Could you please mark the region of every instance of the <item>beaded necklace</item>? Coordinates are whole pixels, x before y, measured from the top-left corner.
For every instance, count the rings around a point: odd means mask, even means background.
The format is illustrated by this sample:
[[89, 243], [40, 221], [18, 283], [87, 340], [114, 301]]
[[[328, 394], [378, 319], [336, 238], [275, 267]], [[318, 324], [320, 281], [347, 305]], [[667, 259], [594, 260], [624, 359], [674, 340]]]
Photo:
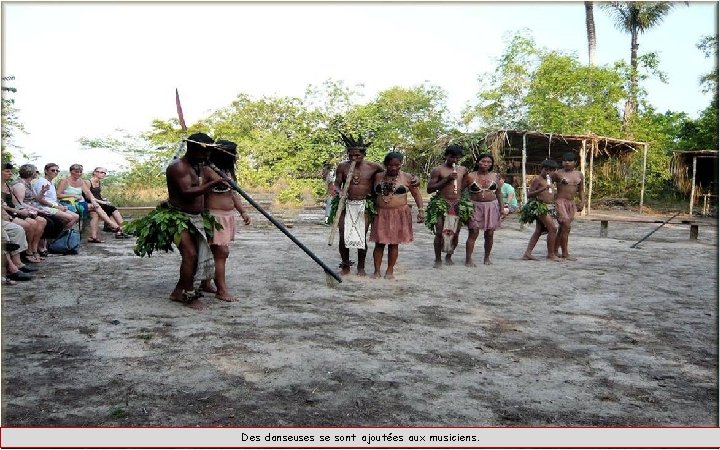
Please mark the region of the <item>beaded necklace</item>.
[[395, 193], [395, 189], [399, 173], [398, 175], [395, 175], [389, 182], [387, 176], [384, 176], [381, 185], [381, 197], [385, 203], [389, 203], [392, 197]]

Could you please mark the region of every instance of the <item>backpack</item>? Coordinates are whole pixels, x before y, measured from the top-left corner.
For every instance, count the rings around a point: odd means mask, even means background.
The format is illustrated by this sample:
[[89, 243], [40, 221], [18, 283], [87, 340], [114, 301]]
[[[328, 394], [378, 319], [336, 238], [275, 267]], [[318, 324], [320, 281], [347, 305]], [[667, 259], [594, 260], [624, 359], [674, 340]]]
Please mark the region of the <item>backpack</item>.
[[80, 233], [74, 229], [68, 229], [70, 230], [65, 230], [53, 241], [48, 246], [48, 251], [49, 253], [65, 255], [72, 254], [78, 254], [80, 243]]

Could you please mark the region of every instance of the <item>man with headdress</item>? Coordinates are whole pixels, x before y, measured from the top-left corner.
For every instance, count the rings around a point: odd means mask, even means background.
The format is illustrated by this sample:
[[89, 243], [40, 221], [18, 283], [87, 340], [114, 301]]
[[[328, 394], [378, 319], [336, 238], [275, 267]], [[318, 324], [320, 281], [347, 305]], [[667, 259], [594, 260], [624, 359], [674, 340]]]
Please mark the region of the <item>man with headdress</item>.
[[[236, 220], [235, 211], [239, 212], [246, 226], [252, 222], [241, 201], [239, 194], [227, 185], [218, 185], [213, 187], [205, 195], [205, 205], [210, 213], [224, 227], [219, 230], [215, 230], [213, 236], [210, 240], [210, 246], [214, 257], [215, 269], [214, 279], [217, 290], [215, 297], [221, 300], [229, 302], [238, 301], [235, 297], [231, 295], [226, 284], [225, 273], [226, 262], [229, 255], [229, 243], [234, 240], [234, 236], [236, 232]], [[235, 166], [237, 159], [237, 146], [235, 142], [224, 140], [217, 140], [215, 149], [210, 153], [209, 160], [225, 177], [237, 181], [235, 170]], [[207, 178], [213, 180], [222, 177], [210, 167], [205, 167], [204, 171]]]
[[[344, 211], [335, 211], [335, 214], [340, 214], [338, 227], [339, 235], [339, 250], [342, 261], [340, 265], [341, 274], [346, 275], [350, 273], [350, 267], [354, 264], [350, 260], [350, 248], [356, 248], [358, 252], [357, 275], [362, 276], [366, 275], [365, 264], [367, 249], [366, 238], [370, 223], [366, 210], [366, 201], [372, 194], [372, 185], [375, 174], [384, 171], [383, 166], [375, 162], [364, 160], [367, 148], [371, 143], [364, 143], [361, 136], [356, 140], [341, 133], [342, 138], [347, 150], [349, 160], [341, 162], [336, 169], [335, 186], [340, 193], [344, 185], [348, 185]], [[349, 170], [354, 160], [355, 166], [351, 175], [349, 177]]]
[[426, 216], [426, 224], [435, 233], [434, 244], [435, 261], [433, 267], [438, 268], [442, 266], [441, 251], [446, 253], [445, 262], [448, 266], [453, 264], [451, 257], [458, 244], [458, 240], [461, 222], [460, 217], [461, 195], [460, 183], [467, 171], [465, 167], [458, 165], [459, 161], [463, 154], [463, 148], [457, 144], [450, 144], [445, 151], [445, 163], [432, 169], [428, 180], [427, 193], [434, 194], [428, 204]]
[[200, 294], [194, 290], [194, 280], [201, 280], [201, 289], [209, 290], [209, 280], [215, 276], [214, 260], [207, 238], [203, 214], [205, 210], [204, 195], [216, 186], [228, 186], [220, 177], [203, 183], [202, 168], [214, 143], [211, 137], [203, 133], [194, 133], [187, 138], [187, 150], [183, 157], [172, 162], [166, 170], [169, 210], [175, 214], [180, 214], [188, 220], [188, 229], [181, 230], [179, 248], [181, 256], [180, 275], [175, 288], [170, 296], [171, 300], [181, 302], [194, 309], [203, 309], [207, 306], [200, 299]]

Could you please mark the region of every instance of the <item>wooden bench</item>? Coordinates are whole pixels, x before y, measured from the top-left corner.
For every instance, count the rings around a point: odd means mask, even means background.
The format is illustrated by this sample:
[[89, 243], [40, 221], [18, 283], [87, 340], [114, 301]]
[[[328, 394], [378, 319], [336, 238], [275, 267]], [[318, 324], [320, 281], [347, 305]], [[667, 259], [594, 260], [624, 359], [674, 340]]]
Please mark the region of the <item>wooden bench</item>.
[[[662, 220], [624, 219], [614, 219], [594, 218], [589, 218], [590, 221], [600, 221], [600, 237], [608, 237], [608, 228], [609, 222], [636, 223], [652, 223], [661, 224], [666, 221]], [[681, 220], [677, 221], [669, 221], [668, 224], [675, 224], [690, 225], [690, 240], [697, 240], [699, 232], [699, 224], [693, 221], [687, 220]]]

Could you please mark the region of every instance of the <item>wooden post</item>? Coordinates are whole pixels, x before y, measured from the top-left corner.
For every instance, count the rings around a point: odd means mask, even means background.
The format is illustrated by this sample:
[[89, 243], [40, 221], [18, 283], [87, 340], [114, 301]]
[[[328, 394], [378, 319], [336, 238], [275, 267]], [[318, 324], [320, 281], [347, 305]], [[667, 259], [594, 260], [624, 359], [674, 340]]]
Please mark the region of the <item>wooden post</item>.
[[697, 156], [693, 156], [692, 175], [692, 181], [690, 197], [689, 214], [690, 218], [691, 217], [693, 216], [693, 212], [695, 188], [696, 173], [697, 165]]
[[698, 238], [699, 226], [696, 224], [691, 224], [690, 227], [690, 239], [693, 240], [697, 240]]
[[607, 237], [608, 235], [608, 220], [601, 220], [601, 225], [600, 236], [603, 237]]
[[[527, 185], [526, 176], [527, 178], [526, 163], [527, 159], [526, 136], [527, 133], [523, 133], [522, 161], [521, 159], [522, 169], [522, 183], [523, 201], [521, 206], [527, 203], [528, 199], [527, 195]], [[520, 230], [524, 230], [524, 225], [525, 224], [521, 223]]]
[[526, 164], [527, 160], [526, 137], [526, 134], [523, 134], [522, 160], [522, 182], [523, 200], [523, 204], [527, 203], [528, 199], [527, 196], [527, 184], [526, 180], [527, 174]]
[[598, 144], [597, 140], [594, 138], [591, 144], [590, 155], [590, 160], [589, 179], [587, 196], [587, 210], [589, 215], [591, 208], [591, 201], [593, 188], [594, 174], [594, 157], [595, 149], [597, 148]]
[[[580, 151], [580, 170], [583, 175], [583, 180], [587, 179], [586, 172], [585, 168], [586, 164], [586, 144], [587, 140], [583, 139], [582, 144]], [[581, 216], [587, 216], [588, 212], [588, 208], [587, 205], [583, 205], [584, 207], [581, 213]]]
[[644, 200], [645, 186], [645, 181], [646, 173], [647, 159], [648, 145], [646, 142], [643, 146], [643, 168], [641, 188], [640, 199], [639, 211], [642, 215], [643, 209]]

